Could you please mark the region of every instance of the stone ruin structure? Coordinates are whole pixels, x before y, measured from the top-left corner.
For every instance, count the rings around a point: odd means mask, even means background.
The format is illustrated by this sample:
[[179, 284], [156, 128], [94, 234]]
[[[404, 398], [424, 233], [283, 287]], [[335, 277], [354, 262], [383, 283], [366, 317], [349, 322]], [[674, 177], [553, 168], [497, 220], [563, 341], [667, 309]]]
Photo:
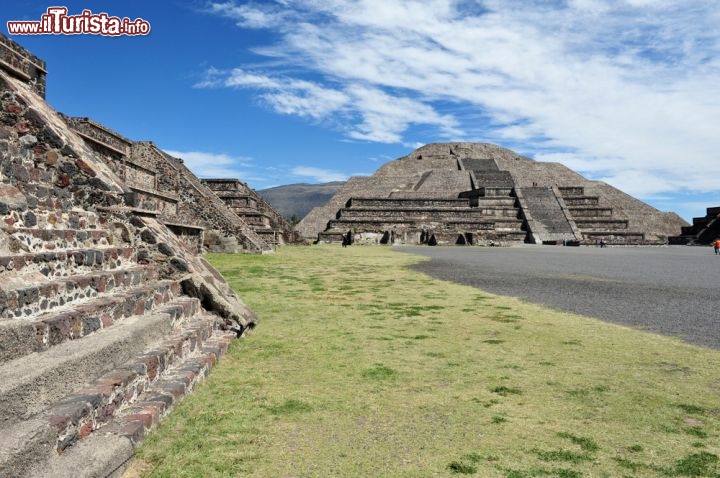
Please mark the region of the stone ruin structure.
[[215, 252], [272, 252], [272, 246], [261, 237], [241, 218], [228, 209], [221, 199], [189, 170], [180, 158], [174, 158], [160, 149], [152, 142], [133, 142], [114, 131], [88, 118], [65, 118], [68, 124], [101, 158], [124, 183], [129, 190], [125, 199], [126, 206], [135, 208], [138, 214], [155, 215], [167, 226], [187, 242], [195, 245], [199, 251], [203, 246]]
[[355, 242], [420, 244], [503, 245], [522, 242], [542, 244], [570, 243], [587, 245], [600, 243], [621, 245], [644, 244], [666, 244], [668, 236], [676, 235], [686, 223], [677, 214], [661, 212], [603, 182], [588, 180], [559, 163], [538, 162], [495, 145], [471, 143], [441, 143], [425, 145], [406, 156], [387, 163], [370, 177], [352, 177], [325, 206], [313, 209], [295, 228], [301, 236], [325, 242], [339, 242], [350, 232]]
[[251, 227], [253, 231], [263, 239], [267, 244], [278, 245], [286, 244], [293, 241], [293, 233], [292, 228], [286, 220], [260, 195], [246, 184], [236, 179], [201, 179], [202, 183], [215, 193], [225, 204], [232, 211]]
[[[0, 35], [0, 433], [0, 476], [108, 476], [123, 468], [141, 437], [207, 374], [232, 341], [256, 325], [256, 317], [233, 292], [220, 274], [198, 255], [197, 228], [178, 218], [190, 213], [186, 203], [203, 198], [208, 205], [214, 196], [176, 160], [165, 155], [150, 143], [132, 143], [86, 120], [66, 120], [44, 102], [45, 64], [17, 45]], [[221, 216], [220, 207], [206, 216], [231, 232], [231, 217]]]
[[683, 227], [679, 235], [669, 238], [670, 244], [681, 245], [701, 245], [705, 246], [713, 242], [720, 237], [720, 207], [711, 207], [706, 209], [706, 215], [703, 217], [694, 217], [692, 225]]

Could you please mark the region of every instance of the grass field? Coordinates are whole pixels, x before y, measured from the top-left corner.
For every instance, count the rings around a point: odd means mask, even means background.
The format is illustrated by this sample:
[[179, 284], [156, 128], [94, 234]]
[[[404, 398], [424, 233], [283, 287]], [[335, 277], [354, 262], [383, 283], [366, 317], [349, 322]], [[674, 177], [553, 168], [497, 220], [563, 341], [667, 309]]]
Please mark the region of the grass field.
[[283, 247], [274, 255], [210, 255], [210, 259], [262, 320], [251, 336], [236, 342], [207, 380], [145, 440], [127, 476], [168, 477], [403, 477], [466, 476], [519, 478], [540, 476], [579, 477], [720, 476], [720, 353], [670, 339], [494, 296], [473, 288], [435, 280], [407, 268], [421, 259], [380, 247]]

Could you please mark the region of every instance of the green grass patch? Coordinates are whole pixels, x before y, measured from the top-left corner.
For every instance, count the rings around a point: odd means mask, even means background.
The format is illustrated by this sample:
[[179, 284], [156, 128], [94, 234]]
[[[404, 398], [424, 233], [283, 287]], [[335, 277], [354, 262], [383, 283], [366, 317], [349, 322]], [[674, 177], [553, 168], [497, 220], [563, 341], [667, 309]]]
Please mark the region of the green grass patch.
[[521, 395], [522, 393], [521, 389], [510, 387], [503, 386], [499, 386], [492, 389], [491, 390], [492, 392], [502, 396], [513, 395]]
[[477, 467], [460, 461], [453, 461], [449, 463], [447, 468], [453, 473], [460, 474], [473, 474], [477, 473]]
[[392, 378], [398, 373], [391, 368], [388, 367], [381, 364], [378, 364], [373, 367], [362, 370], [362, 376], [369, 379], [378, 380], [384, 380]]
[[297, 400], [292, 399], [285, 401], [282, 405], [271, 407], [267, 407], [271, 414], [277, 415], [304, 412], [308, 412], [312, 410], [312, 407], [308, 404], [304, 402]]
[[538, 450], [534, 450], [535, 454], [543, 461], [553, 462], [558, 461], [574, 463], [580, 463], [593, 460], [592, 456], [586, 453], [580, 453], [568, 450], [554, 450], [548, 451]]
[[718, 456], [714, 454], [706, 452], [701, 452], [699, 453], [691, 454], [684, 457], [677, 461], [675, 465], [674, 472], [682, 476], [689, 476], [693, 477], [708, 476], [712, 475], [717, 477], [718, 465]]
[[[203, 477], [380, 477], [477, 476], [485, 478], [554, 477], [646, 478], [698, 476], [717, 477], [720, 446], [720, 353], [651, 334], [488, 294], [473, 288], [429, 278], [409, 268], [424, 259], [382, 247], [280, 247], [274, 255], [211, 255], [207, 256], [260, 319], [257, 328], [245, 338], [234, 342], [209, 377], [146, 437], [127, 476], [188, 478]], [[482, 342], [503, 339], [502, 345]]]

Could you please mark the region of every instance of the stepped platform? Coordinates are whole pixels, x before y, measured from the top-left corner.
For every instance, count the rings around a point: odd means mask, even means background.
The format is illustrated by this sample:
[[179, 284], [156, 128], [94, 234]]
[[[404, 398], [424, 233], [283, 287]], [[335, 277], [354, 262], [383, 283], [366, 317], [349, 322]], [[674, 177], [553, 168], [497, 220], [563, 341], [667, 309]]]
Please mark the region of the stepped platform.
[[706, 215], [702, 217], [697, 217], [693, 218], [692, 225], [683, 227], [680, 234], [669, 238], [670, 244], [681, 245], [708, 245], [712, 243], [720, 237], [720, 207], [711, 207], [706, 209]]
[[559, 188], [563, 201], [569, 205], [568, 211], [581, 236], [579, 242], [583, 245], [595, 245], [602, 243], [609, 245], [643, 245], [664, 244], [667, 238], [648, 238], [644, 232], [632, 228], [630, 219], [619, 217], [614, 208], [601, 205], [599, 196], [587, 195], [583, 186], [574, 186], [572, 187]]
[[224, 202], [226, 206], [251, 226], [260, 237], [269, 244], [278, 245], [287, 243], [293, 240], [292, 228], [286, 220], [266, 201], [254, 190], [245, 183], [235, 179], [202, 179], [202, 183], [215, 193], [214, 194]]
[[[218, 273], [188, 243], [165, 226], [160, 213], [127, 205], [136, 193], [85, 140], [98, 129], [87, 129], [81, 137], [20, 77], [0, 68], [0, 209], [0, 432], [5, 438], [0, 444], [0, 475], [16, 477], [51, 476], [106, 476], [120, 472], [143, 436], [208, 373], [232, 341], [253, 328], [257, 320]], [[131, 144], [105, 137], [103, 149], [119, 157], [133, 148]]]
[[[304, 238], [325, 241], [340, 241], [349, 231], [371, 243], [401, 242], [426, 244], [434, 231], [444, 236], [436, 236], [436, 243], [482, 244], [466, 234], [476, 234], [489, 228], [483, 218], [518, 218], [523, 224], [524, 238], [516, 232], [506, 242], [524, 241], [533, 243], [554, 244], [562, 243], [591, 244], [599, 240], [617, 245], [662, 244], [671, 236], [677, 235], [686, 223], [674, 213], [663, 213], [605, 183], [589, 180], [560, 164], [536, 161], [495, 145], [476, 143], [438, 143], [424, 146], [403, 157], [386, 163], [371, 176], [351, 178], [324, 207], [314, 209], [295, 228]], [[382, 238], [391, 233], [398, 240], [383, 242]], [[479, 220], [478, 225], [464, 221], [469, 217]], [[495, 230], [499, 235], [503, 229], [499, 224]]]

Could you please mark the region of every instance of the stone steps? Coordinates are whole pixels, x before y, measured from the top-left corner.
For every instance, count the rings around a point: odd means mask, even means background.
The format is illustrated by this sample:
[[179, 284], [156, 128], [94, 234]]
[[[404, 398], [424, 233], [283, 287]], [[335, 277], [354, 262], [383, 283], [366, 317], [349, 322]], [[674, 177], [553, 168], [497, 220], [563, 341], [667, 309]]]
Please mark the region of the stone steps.
[[15, 255], [0, 256], [0, 278], [4, 274], [17, 273], [21, 272], [26, 273], [39, 272], [48, 277], [65, 277], [73, 273], [119, 268], [135, 262], [136, 252], [133, 247], [108, 247], [104, 248], [73, 249], [58, 251], [36, 252], [28, 252]]
[[[112, 327], [131, 317], [148, 314], [179, 296], [181, 288], [179, 282], [171, 280], [163, 280], [146, 283], [145, 285], [98, 296], [94, 298], [68, 304], [30, 318], [8, 319], [0, 321], [0, 362], [5, 362], [35, 352], [47, 350], [68, 341], [73, 341]], [[188, 299], [188, 306], [192, 305], [196, 310], [200, 307], [197, 299]]]
[[0, 276], [0, 318], [28, 318], [58, 307], [77, 301], [96, 297], [101, 294], [115, 290], [127, 289], [158, 278], [158, 268], [154, 265], [137, 265], [129, 268], [94, 272], [75, 275], [63, 278], [47, 278], [39, 272], [14, 276]]
[[503, 206], [508, 207], [515, 208], [516, 198], [514, 197], [499, 197], [487, 196], [477, 197], [478, 207], [495, 206]]
[[181, 298], [151, 314], [133, 316], [111, 328], [105, 329], [98, 333], [62, 343], [48, 349], [24, 355], [0, 364], [0, 376], [5, 377], [0, 387], [0, 425], [30, 418], [54, 402], [112, 369], [126, 364], [129, 359], [170, 334], [175, 327], [196, 314], [196, 308], [186, 303], [191, 302], [198, 303], [197, 299]]
[[[105, 335], [82, 339], [94, 342], [83, 345], [74, 344], [74, 350], [53, 350], [44, 361], [48, 368], [33, 367], [31, 379], [24, 380], [24, 387], [1, 385], [0, 394], [5, 412], [0, 420], [0, 427], [6, 438], [0, 445], [0, 470], [11, 470], [11, 476], [80, 476], [74, 467], [106, 466], [108, 460], [81, 462], [71, 459], [76, 448], [80, 455], [95, 443], [105, 443], [110, 435], [127, 440], [133, 445], [159, 420], [168, 414], [170, 408], [202, 379], [226, 350], [235, 334], [219, 333], [214, 329], [215, 317], [196, 314], [181, 324], [169, 314], [161, 313], [148, 318], [135, 317]], [[49, 387], [45, 381], [60, 375], [56, 380], [59, 390], [38, 394], [37, 389]], [[125, 447], [128, 460], [133, 452], [131, 447]], [[98, 449], [88, 456], [98, 456]], [[28, 404], [26, 397], [36, 399]], [[89, 362], [94, 370], [86, 370]], [[38, 395], [45, 397], [42, 402], [37, 399]]]

